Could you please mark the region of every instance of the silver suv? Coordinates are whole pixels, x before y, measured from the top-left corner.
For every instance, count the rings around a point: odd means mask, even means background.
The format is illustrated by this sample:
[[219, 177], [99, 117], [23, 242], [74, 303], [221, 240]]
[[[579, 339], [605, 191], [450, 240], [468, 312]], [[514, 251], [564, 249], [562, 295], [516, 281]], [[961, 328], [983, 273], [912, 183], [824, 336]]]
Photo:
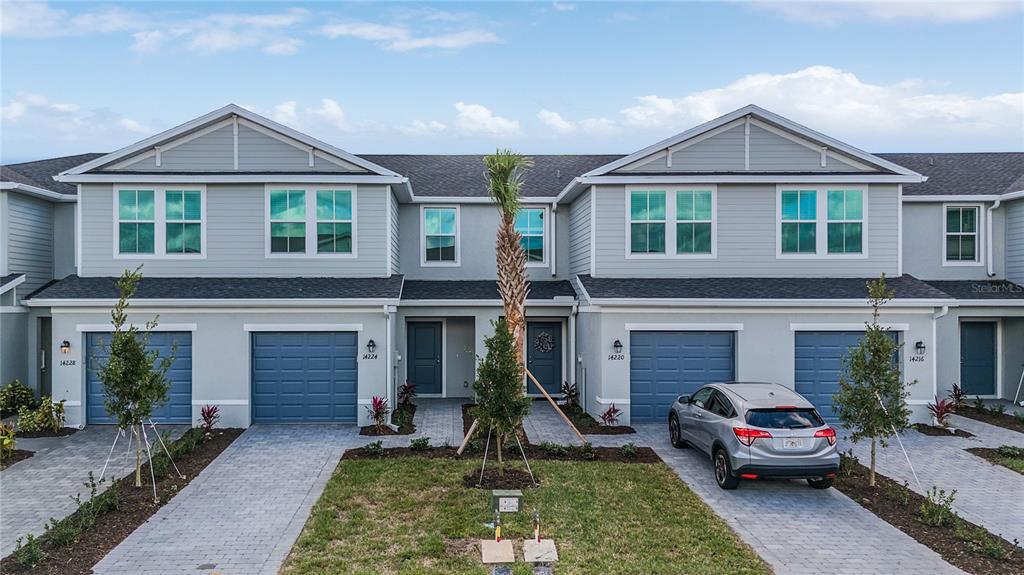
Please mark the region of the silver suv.
[[702, 387], [691, 396], [683, 395], [674, 402], [669, 412], [669, 432], [672, 445], [677, 448], [694, 446], [712, 457], [717, 484], [724, 489], [735, 489], [741, 479], [776, 478], [804, 478], [813, 488], [824, 489], [831, 487], [839, 466], [839, 455], [836, 446], [836, 432], [824, 422], [811, 403], [791, 389], [775, 383], [714, 383]]

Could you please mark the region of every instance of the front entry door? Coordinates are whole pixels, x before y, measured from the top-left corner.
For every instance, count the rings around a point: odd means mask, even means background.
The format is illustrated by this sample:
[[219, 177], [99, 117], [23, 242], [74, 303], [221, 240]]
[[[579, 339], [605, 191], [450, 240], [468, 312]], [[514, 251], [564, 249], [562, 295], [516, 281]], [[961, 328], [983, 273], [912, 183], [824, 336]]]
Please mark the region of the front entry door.
[[[533, 375], [550, 395], [555, 396], [561, 393], [562, 377], [562, 363], [561, 322], [527, 322], [527, 338], [525, 344], [527, 360], [527, 367]], [[535, 384], [528, 377], [528, 394], [541, 394]]]
[[961, 365], [960, 370], [961, 385], [963, 392], [970, 396], [981, 395], [995, 395], [996, 389], [996, 368], [995, 364], [996, 350], [996, 322], [962, 322], [960, 329]]
[[442, 394], [442, 322], [409, 322], [407, 326], [409, 363], [408, 376], [409, 381], [414, 384], [417, 394]]

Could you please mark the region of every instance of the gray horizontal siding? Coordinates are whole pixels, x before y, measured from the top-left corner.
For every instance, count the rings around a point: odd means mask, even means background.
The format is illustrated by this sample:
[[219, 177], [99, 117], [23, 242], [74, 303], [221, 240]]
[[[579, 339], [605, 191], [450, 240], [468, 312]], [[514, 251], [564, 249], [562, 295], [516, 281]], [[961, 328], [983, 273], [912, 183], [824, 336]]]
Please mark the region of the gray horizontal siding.
[[[985, 228], [986, 210], [990, 204], [983, 204], [979, 214], [980, 226], [978, 238], [979, 242], [980, 264], [971, 266], [943, 266], [944, 220], [945, 216], [944, 205], [940, 202], [909, 202], [904, 204], [903, 213], [904, 271], [920, 279], [949, 280], [982, 280], [987, 279]], [[1003, 277], [1004, 265], [1004, 256], [1000, 248], [1003, 244], [1006, 216], [1005, 210], [995, 210], [993, 214], [993, 226], [994, 230], [993, 245], [996, 249], [993, 260], [996, 276]]]
[[1008, 279], [1019, 284], [1024, 284], [1024, 200], [1017, 200], [1007, 204], [1006, 217], [1006, 275]]
[[8, 273], [25, 273], [27, 280], [18, 288], [19, 293], [26, 294], [53, 278], [53, 240], [54, 234], [53, 205], [46, 201], [16, 193], [8, 193], [6, 239], [8, 254]]
[[227, 276], [232, 277], [261, 276], [265, 277], [286, 276], [326, 277], [331, 276], [378, 277], [385, 275], [387, 231], [386, 220], [387, 198], [386, 188], [382, 186], [359, 186], [357, 192], [357, 258], [349, 259], [330, 257], [265, 257], [265, 192], [262, 184], [212, 184], [207, 186], [207, 252], [205, 258], [114, 258], [113, 192], [111, 185], [84, 185], [80, 202], [82, 213], [82, 276], [111, 276], [120, 274], [124, 269], [144, 264], [143, 274], [155, 276]]
[[391, 227], [389, 231], [389, 239], [391, 246], [391, 255], [390, 268], [392, 273], [400, 273], [400, 246], [399, 207], [397, 199], [394, 194], [389, 191], [388, 195], [389, 199], [389, 204]]
[[[319, 157], [314, 157], [314, 166], [310, 168], [308, 151], [267, 135], [244, 125], [238, 125], [238, 148], [239, 171], [252, 171], [269, 172], [273, 171], [292, 172], [314, 171], [323, 172], [362, 172], [367, 171], [348, 162], [334, 163]], [[155, 156], [146, 157], [118, 170], [144, 172], [209, 171], [213, 172], [234, 171], [234, 126], [227, 125], [218, 129], [161, 152], [161, 165], [156, 167]]]
[[587, 192], [579, 196], [570, 206], [568, 239], [569, 245], [569, 276], [591, 273], [590, 267], [591, 261], [590, 231], [591, 227], [591, 194]]
[[897, 272], [898, 219], [897, 208], [897, 189], [895, 185], [871, 185], [868, 192], [868, 258], [849, 258], [779, 259], [776, 255], [776, 187], [772, 185], [738, 184], [718, 186], [717, 259], [670, 257], [626, 258], [626, 233], [627, 228], [624, 186], [599, 186], [597, 190], [597, 232], [596, 275], [603, 277], [776, 277], [798, 276], [819, 277], [872, 277], [884, 272], [891, 275]]

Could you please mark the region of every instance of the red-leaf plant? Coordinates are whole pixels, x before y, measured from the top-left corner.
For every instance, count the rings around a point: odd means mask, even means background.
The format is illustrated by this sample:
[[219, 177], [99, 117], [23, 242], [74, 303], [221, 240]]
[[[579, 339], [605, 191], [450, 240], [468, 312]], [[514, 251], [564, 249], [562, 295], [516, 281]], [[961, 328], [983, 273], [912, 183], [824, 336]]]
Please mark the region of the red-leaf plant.
[[218, 406], [214, 405], [205, 405], [201, 410], [201, 414], [202, 427], [206, 433], [212, 433], [214, 427], [219, 420], [220, 416], [219, 412], [220, 410]]
[[605, 426], [612, 426], [617, 425], [619, 416], [621, 415], [622, 411], [615, 406], [615, 404], [611, 404], [610, 406], [601, 416], [602, 421]]
[[954, 410], [962, 406], [966, 400], [966, 394], [958, 384], [954, 383], [951, 390], [948, 394], [948, 398], [953, 404]]
[[387, 399], [379, 396], [373, 396], [370, 405], [366, 408], [370, 417], [378, 431], [382, 431], [386, 423], [388, 414], [390, 411]]
[[411, 403], [412, 399], [417, 396], [415, 389], [416, 385], [406, 379], [406, 382], [399, 387], [397, 397], [399, 405]]
[[927, 406], [936, 422], [943, 427], [948, 427], [948, 416], [956, 411], [956, 405], [953, 399], [945, 398], [940, 400], [937, 396], [934, 403], [929, 403]]

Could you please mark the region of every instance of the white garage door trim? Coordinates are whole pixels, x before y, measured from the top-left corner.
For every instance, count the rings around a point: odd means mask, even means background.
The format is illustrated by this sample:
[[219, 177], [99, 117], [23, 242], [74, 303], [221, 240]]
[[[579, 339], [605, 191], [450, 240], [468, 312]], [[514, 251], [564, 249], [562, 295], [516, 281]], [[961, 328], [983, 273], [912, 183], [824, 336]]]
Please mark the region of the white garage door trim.
[[625, 326], [626, 331], [734, 331], [742, 331], [745, 326], [741, 323], [627, 323]]
[[[820, 324], [814, 323], [790, 323], [790, 330], [795, 332], [800, 331], [865, 331], [867, 324], [863, 323], [824, 323]], [[909, 324], [901, 323], [883, 323], [878, 325], [884, 329], [903, 332], [910, 330]]]
[[354, 332], [363, 331], [363, 324], [243, 324], [243, 330], [247, 332]]

